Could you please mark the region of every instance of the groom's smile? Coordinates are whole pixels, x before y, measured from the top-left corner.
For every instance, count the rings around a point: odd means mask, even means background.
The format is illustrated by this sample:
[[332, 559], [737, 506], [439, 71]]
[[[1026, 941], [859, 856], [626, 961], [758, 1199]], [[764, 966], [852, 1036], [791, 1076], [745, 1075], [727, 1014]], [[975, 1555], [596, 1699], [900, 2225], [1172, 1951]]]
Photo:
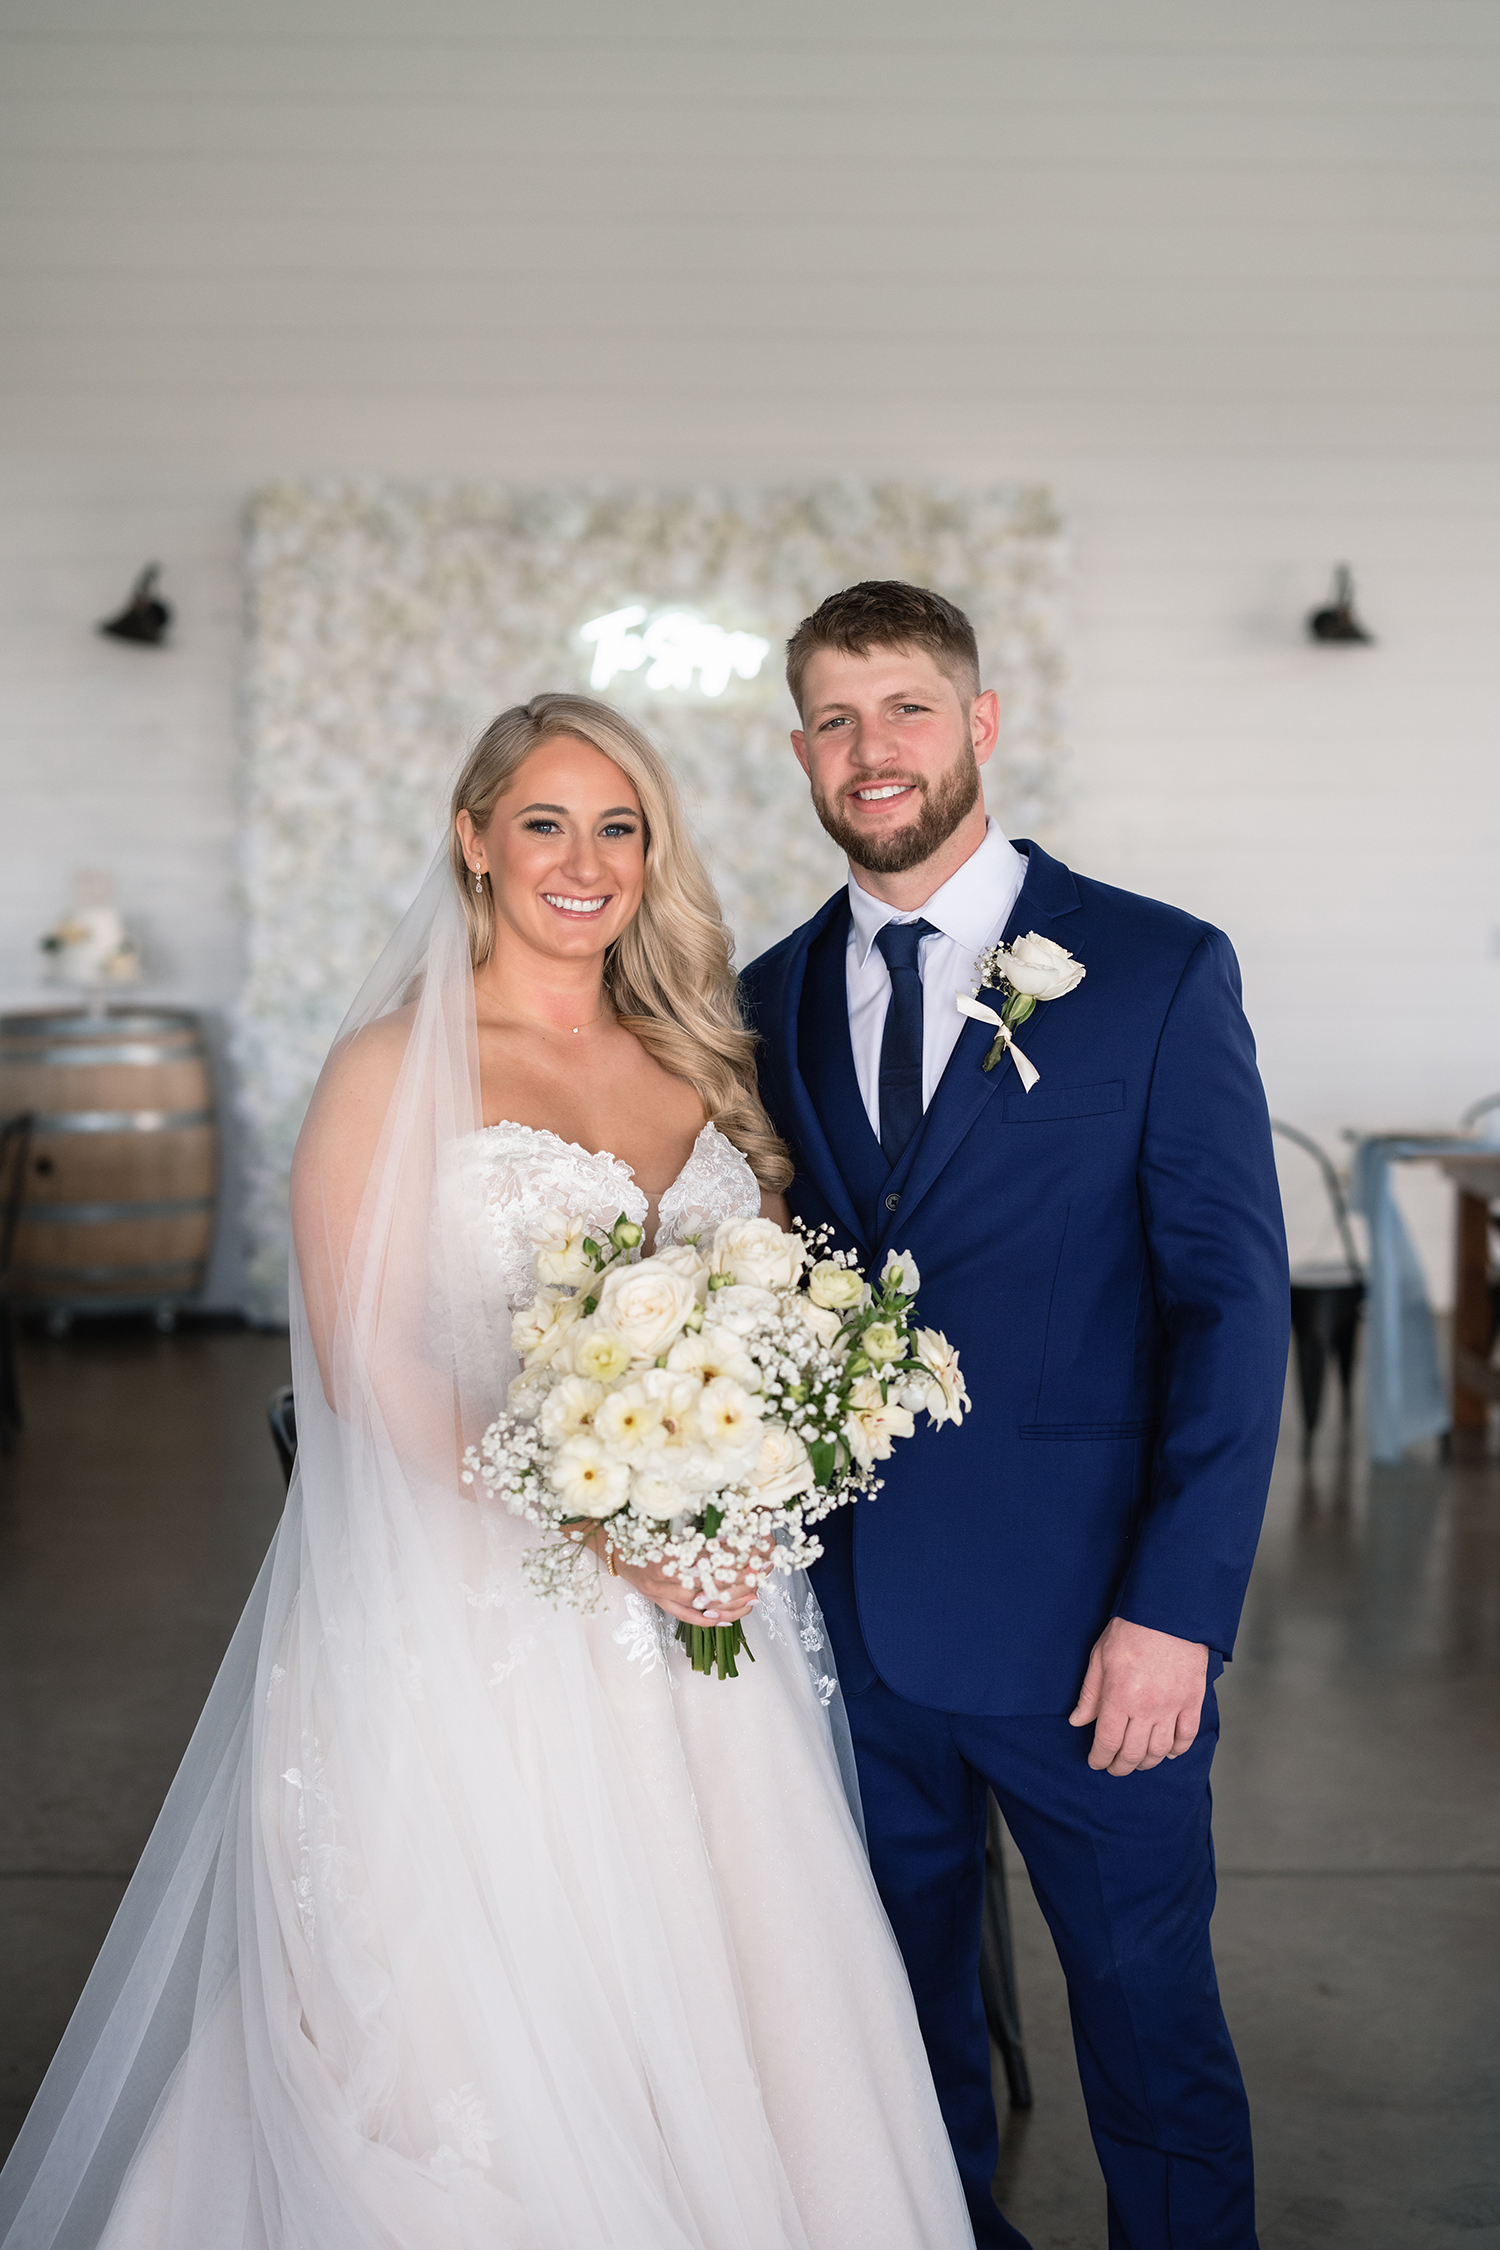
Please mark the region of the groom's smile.
[[848, 793], [860, 803], [870, 805], [893, 800], [906, 795], [923, 785], [914, 781], [902, 781], [879, 785], [871, 785], [858, 788]]

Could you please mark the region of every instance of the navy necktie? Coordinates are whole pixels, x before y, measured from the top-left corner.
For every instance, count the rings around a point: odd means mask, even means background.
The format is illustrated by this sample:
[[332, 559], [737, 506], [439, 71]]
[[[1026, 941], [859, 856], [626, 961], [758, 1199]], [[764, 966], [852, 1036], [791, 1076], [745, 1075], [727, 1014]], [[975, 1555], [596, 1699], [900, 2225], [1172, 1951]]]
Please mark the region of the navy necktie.
[[923, 993], [918, 963], [921, 940], [935, 931], [924, 919], [909, 923], [887, 922], [874, 939], [890, 971], [891, 995], [882, 1038], [879, 1071], [880, 1141], [888, 1162], [894, 1167], [920, 1124], [923, 1113]]

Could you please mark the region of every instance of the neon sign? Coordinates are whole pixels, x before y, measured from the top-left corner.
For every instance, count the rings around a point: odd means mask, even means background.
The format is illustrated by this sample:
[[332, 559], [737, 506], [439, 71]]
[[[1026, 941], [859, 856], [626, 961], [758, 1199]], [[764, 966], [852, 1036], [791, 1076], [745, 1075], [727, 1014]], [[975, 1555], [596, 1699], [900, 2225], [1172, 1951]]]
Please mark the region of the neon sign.
[[589, 681], [596, 690], [607, 687], [618, 672], [633, 672], [648, 664], [644, 683], [648, 689], [689, 691], [696, 671], [701, 692], [710, 698], [722, 695], [732, 675], [748, 680], [756, 677], [771, 647], [769, 640], [741, 631], [730, 632], [681, 610], [660, 612], [648, 624], [645, 606], [631, 604], [582, 624], [579, 636], [596, 647]]

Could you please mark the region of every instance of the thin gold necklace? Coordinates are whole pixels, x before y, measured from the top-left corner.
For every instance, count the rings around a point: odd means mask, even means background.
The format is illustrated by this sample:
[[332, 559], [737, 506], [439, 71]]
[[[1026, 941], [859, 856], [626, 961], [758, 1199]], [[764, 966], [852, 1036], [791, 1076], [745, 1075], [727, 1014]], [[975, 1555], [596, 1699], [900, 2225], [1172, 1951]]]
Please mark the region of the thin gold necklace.
[[[533, 1017], [521, 1011], [511, 1009], [511, 1013], [515, 1020], [525, 1023], [530, 1023], [550, 1030], [563, 1028], [552, 1023], [549, 1019]], [[583, 1030], [591, 1028], [608, 1017], [612, 1017], [612, 1010], [606, 1008], [583, 1024], [570, 1027], [572, 1036], [576, 1036]]]

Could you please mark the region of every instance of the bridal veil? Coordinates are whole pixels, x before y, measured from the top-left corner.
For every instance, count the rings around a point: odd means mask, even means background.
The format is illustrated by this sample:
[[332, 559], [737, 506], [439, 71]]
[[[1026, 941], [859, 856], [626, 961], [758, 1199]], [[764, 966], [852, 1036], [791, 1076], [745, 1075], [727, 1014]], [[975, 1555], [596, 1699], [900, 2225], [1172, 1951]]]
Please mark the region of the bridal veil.
[[525, 1526], [488, 1517], [456, 1483], [461, 1452], [494, 1413], [512, 1368], [506, 1334], [450, 1197], [456, 1148], [481, 1122], [468, 932], [444, 851], [349, 1012], [315, 1093], [294, 1162], [290, 1318], [300, 1446], [285, 1513], [149, 1843], [0, 2184], [0, 2250], [466, 2250], [687, 2250], [806, 2242], [761, 2106], [738, 1992], [713, 1904], [679, 1881], [675, 1842], [629, 1787], [614, 1716], [591, 1686], [582, 1619], [527, 1598], [513, 1563]]

